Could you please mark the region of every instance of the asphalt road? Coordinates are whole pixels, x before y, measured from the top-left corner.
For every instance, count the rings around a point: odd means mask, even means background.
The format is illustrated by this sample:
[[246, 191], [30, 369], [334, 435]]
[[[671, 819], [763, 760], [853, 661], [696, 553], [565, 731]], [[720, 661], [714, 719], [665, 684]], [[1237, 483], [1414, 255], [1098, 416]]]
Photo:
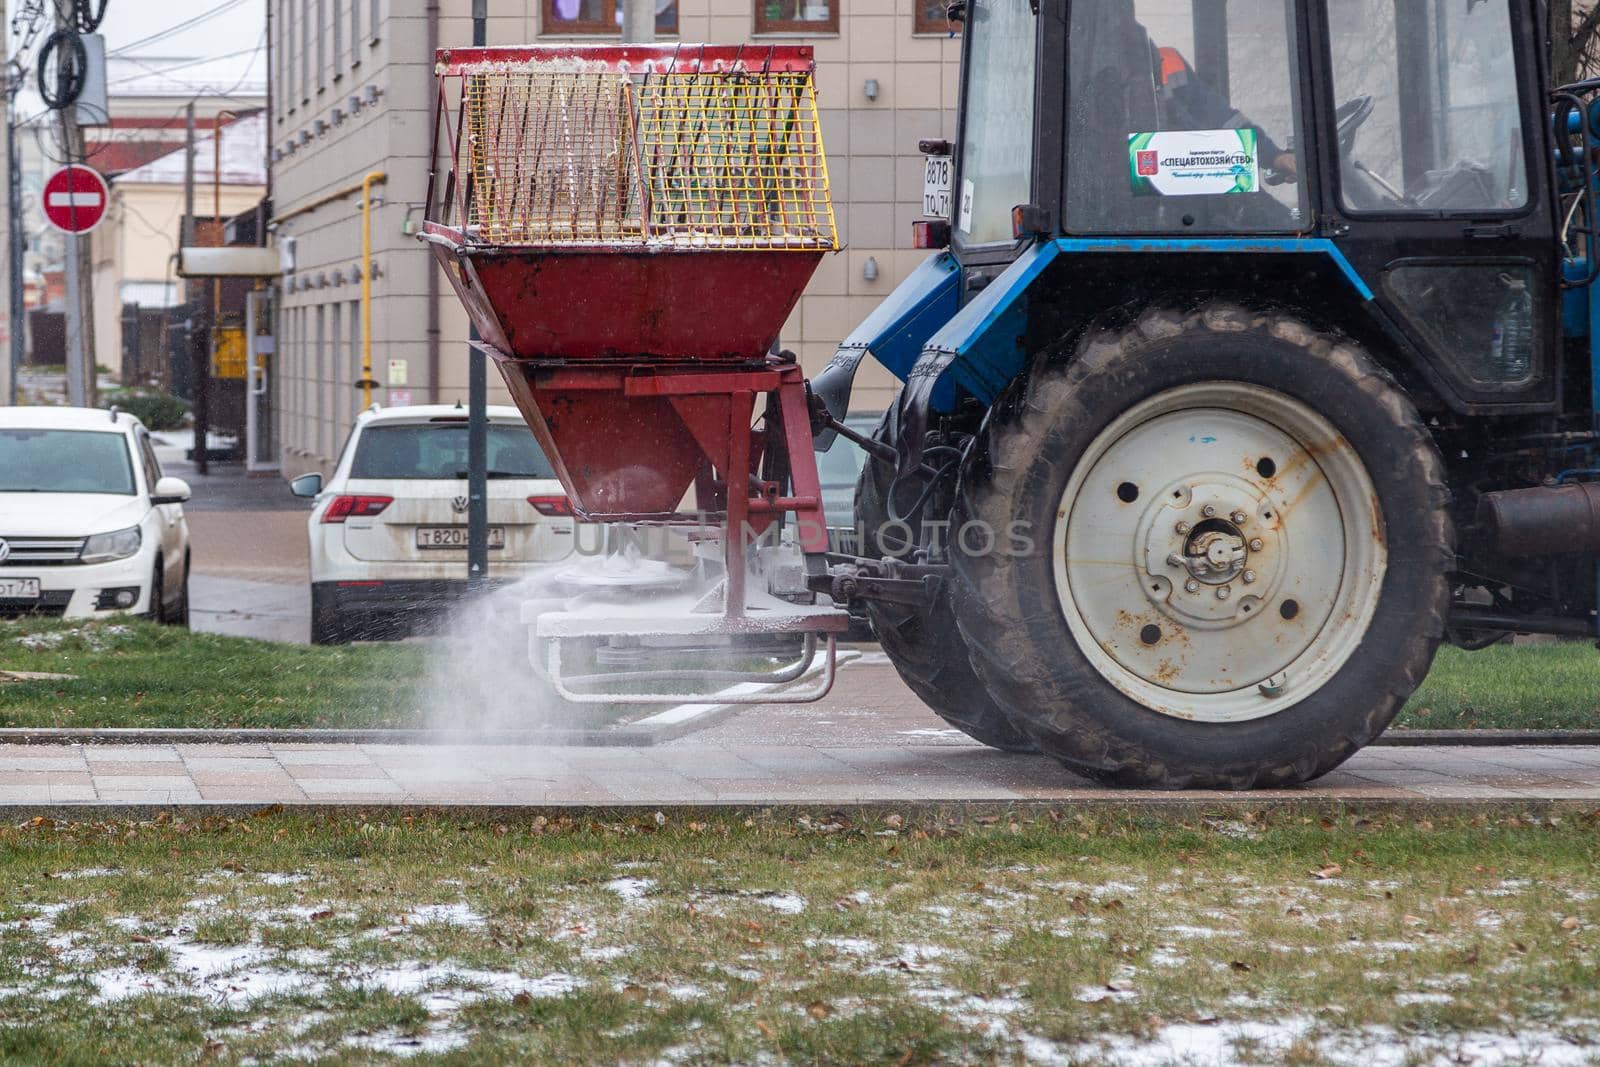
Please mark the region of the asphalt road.
[[275, 474], [251, 477], [240, 464], [211, 463], [209, 474], [202, 476], [185, 457], [189, 434], [161, 434], [158, 452], [165, 473], [187, 480], [193, 494], [184, 510], [192, 533], [191, 624], [196, 630], [303, 644], [309, 640], [309, 571], [306, 523], [310, 502], [291, 496], [283, 479]]

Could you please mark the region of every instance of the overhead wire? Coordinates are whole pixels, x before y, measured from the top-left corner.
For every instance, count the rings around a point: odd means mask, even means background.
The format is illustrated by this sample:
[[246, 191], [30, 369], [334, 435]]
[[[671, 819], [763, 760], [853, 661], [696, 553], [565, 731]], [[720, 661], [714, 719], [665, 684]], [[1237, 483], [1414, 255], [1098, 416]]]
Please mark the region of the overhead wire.
[[109, 57], [121, 57], [134, 50], [176, 35], [230, 11], [248, 2], [248, 0], [225, 0], [221, 4], [140, 39], [121, 46], [107, 53]]

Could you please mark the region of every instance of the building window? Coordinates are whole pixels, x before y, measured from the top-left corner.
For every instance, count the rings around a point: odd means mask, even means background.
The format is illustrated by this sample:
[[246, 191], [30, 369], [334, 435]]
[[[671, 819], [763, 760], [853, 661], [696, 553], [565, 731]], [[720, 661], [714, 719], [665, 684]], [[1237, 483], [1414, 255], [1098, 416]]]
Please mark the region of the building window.
[[369, 31], [371, 35], [370, 43], [374, 45], [379, 42], [379, 31], [380, 13], [379, 6], [380, 0], [371, 0], [369, 18]]
[[333, 0], [332, 11], [332, 56], [334, 72], [332, 79], [336, 82], [342, 79], [343, 75], [341, 67], [344, 49], [343, 44], [343, 25], [340, 8], [340, 0]]
[[361, 41], [361, 0], [351, 0], [350, 9], [350, 23], [351, 59], [352, 67], [359, 66], [361, 59], [360, 45]]
[[960, 33], [960, 23], [951, 20], [948, 16], [949, 0], [915, 0], [913, 33], [925, 35], [951, 35]]
[[[542, 0], [544, 34], [616, 34], [620, 32], [622, 17], [621, 0]], [[658, 35], [675, 36], [678, 32], [678, 13], [677, 0], [656, 0], [656, 31]]]
[[838, 0], [754, 0], [755, 33], [837, 34], [839, 30]]
[[308, 104], [310, 93], [311, 33], [310, 0], [301, 0], [300, 9], [301, 41], [300, 56], [301, 60], [300, 83], [301, 104]]
[[326, 28], [326, 7], [325, 0], [316, 0], [315, 22], [313, 28], [316, 38], [316, 50], [317, 84], [319, 93], [325, 91], [327, 67], [325, 49], [327, 39]]
[[286, 114], [294, 111], [291, 87], [289, 81], [291, 67], [288, 30], [290, 0], [277, 0], [275, 7], [273, 48], [277, 69], [273, 72], [275, 93], [277, 98], [276, 121], [280, 124], [284, 123]]

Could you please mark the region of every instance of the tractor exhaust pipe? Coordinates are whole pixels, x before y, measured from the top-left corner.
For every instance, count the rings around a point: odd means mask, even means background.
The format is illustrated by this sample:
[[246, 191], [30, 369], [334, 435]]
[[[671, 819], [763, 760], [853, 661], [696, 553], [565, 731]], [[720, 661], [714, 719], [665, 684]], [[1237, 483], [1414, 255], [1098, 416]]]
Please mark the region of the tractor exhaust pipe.
[[1480, 498], [1476, 520], [1494, 550], [1505, 556], [1522, 558], [1600, 554], [1600, 482], [1586, 482], [1489, 493]]

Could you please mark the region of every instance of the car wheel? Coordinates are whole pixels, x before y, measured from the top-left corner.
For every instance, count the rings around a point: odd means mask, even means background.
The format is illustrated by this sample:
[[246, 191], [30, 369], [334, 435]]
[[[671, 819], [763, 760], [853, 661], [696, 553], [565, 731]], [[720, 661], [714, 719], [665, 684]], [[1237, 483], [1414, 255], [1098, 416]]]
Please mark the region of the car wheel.
[[189, 557], [186, 555], [183, 573], [177, 599], [169, 611], [165, 612], [163, 621], [170, 625], [186, 629], [190, 628], [190, 585], [191, 567]]
[[163, 607], [164, 595], [164, 563], [159, 557], [155, 563], [152, 577], [149, 603], [146, 617], [157, 623], [166, 623], [166, 619]]
[[350, 629], [338, 615], [336, 602], [329, 590], [314, 584], [311, 589], [311, 644], [316, 645], [339, 645], [348, 643], [351, 639]]

